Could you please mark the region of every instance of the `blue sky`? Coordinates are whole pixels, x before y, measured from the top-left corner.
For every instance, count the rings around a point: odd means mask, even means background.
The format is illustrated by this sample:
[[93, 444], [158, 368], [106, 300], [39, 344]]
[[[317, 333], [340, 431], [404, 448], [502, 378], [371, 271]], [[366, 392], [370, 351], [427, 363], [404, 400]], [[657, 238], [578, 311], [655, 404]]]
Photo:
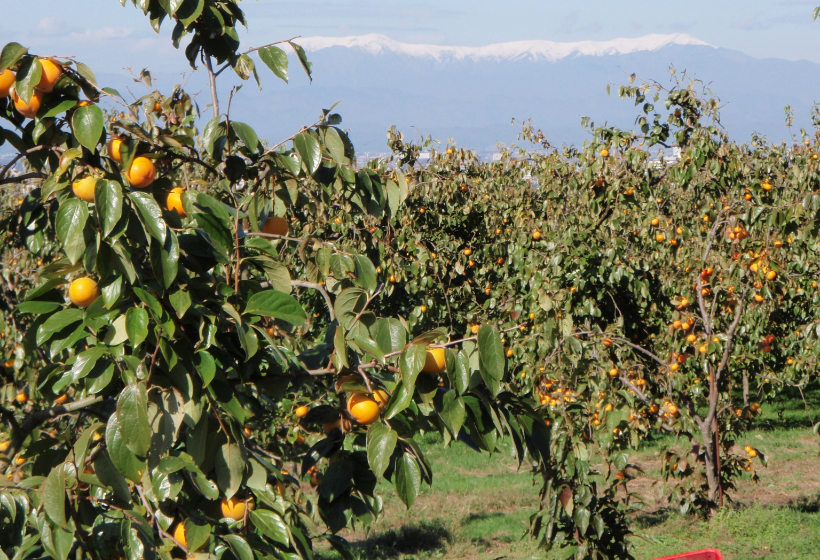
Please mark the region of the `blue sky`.
[[[293, 36], [336, 36], [380, 33], [400, 41], [472, 46], [526, 39], [544, 39], [558, 41], [602, 40], [656, 33], [684, 32], [715, 46], [738, 50], [753, 56], [820, 61], [820, 21], [812, 23], [811, 12], [820, 0], [675, 0], [586, 0], [579, 2], [544, 0], [435, 0], [244, 0], [241, 4], [249, 19], [250, 29], [242, 33], [243, 45], [251, 46]], [[185, 70], [183, 53], [175, 53], [168, 39], [172, 27], [166, 23], [159, 37], [151, 29], [145, 17], [128, 0], [125, 8], [116, 0], [27, 0], [5, 3], [0, 21], [0, 37], [30, 46], [36, 53], [59, 56], [74, 55], [100, 72], [117, 72], [130, 65], [137, 71], [145, 65], [159, 71]]]

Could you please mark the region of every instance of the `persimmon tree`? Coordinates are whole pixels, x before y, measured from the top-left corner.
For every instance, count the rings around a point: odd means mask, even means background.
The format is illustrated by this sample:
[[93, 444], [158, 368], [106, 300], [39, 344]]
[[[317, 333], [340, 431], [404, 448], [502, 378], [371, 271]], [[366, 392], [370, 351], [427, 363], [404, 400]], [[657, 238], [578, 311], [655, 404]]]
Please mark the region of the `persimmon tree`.
[[[135, 2], [158, 31], [165, 18], [174, 20], [173, 41], [209, 80], [209, 99], [196, 99], [179, 87], [161, 94], [144, 70], [145, 95], [131, 102], [97, 83], [92, 71], [77, 60], [37, 56], [14, 42], [0, 52], [1, 135], [18, 153], [0, 172], [3, 195], [3, 360], [0, 517], [0, 548], [6, 556], [103, 557], [308, 558], [317, 538], [347, 554], [340, 529], [370, 522], [382, 512], [375, 482], [384, 476], [409, 508], [433, 474], [414, 436], [431, 430], [485, 452], [511, 451], [542, 485], [529, 530], [543, 545], [580, 558], [631, 558], [629, 517], [641, 505], [629, 482], [642, 474], [629, 455], [645, 441], [670, 433], [676, 437], [660, 458], [670, 504], [708, 517], [725, 502], [739, 477], [753, 478], [764, 453], [742, 441], [764, 401], [815, 381], [818, 350], [818, 140], [803, 131], [799, 143], [774, 145], [759, 137], [738, 145], [720, 126], [717, 99], [693, 81], [675, 77], [669, 89], [651, 81], [617, 88], [640, 108], [634, 132], [584, 121], [591, 139], [581, 147], [555, 148], [528, 123], [521, 134], [527, 148], [505, 147], [499, 161], [483, 162], [468, 150], [427, 140], [412, 144], [393, 128], [387, 135], [393, 156], [357, 167], [353, 145], [332, 109], [288, 138], [269, 144], [228, 112], [243, 97], [235, 88], [228, 103], [217, 96], [217, 81], [258, 79], [257, 61], [287, 81], [289, 48], [309, 76], [311, 64], [293, 39], [242, 51], [235, 26], [246, 21], [236, 1]], [[681, 158], [652, 159], [657, 147], [678, 147]]]
[[[314, 538], [322, 538], [346, 554], [340, 528], [370, 521], [382, 512], [375, 482], [386, 477], [409, 507], [433, 474], [413, 436], [430, 428], [491, 443], [511, 437], [520, 458], [545, 463], [550, 450], [547, 426], [526, 401], [508, 390], [501, 334], [488, 324], [462, 340], [446, 327], [421, 331], [400, 317], [374, 313], [391, 279], [349, 242], [351, 222], [395, 215], [409, 189], [407, 178], [355, 167], [355, 153], [337, 114], [325, 110], [317, 122], [272, 145], [260, 140], [252, 127], [221, 112], [215, 81], [229, 67], [244, 81], [256, 73], [252, 53], [279, 78], [288, 79], [288, 57], [276, 44], [240, 52], [235, 25], [246, 23], [236, 1], [189, 0], [184, 2], [136, 2], [157, 30], [166, 17], [175, 21], [174, 44], [187, 37], [186, 58], [208, 74], [213, 118], [197, 129], [198, 103], [179, 86], [165, 96], [154, 90], [149, 71], [140, 75], [149, 92], [129, 103], [117, 91], [99, 86], [90, 68], [73, 59], [36, 56], [17, 43], [7, 43], [0, 55], [0, 71], [9, 95], [0, 100], [3, 139], [19, 153], [0, 173], [0, 184], [18, 189], [28, 180], [24, 199], [4, 214], [9, 268], [4, 271], [5, 348], [14, 355], [4, 365], [3, 488], [0, 492], [2, 557], [107, 558], [233, 557], [238, 559], [311, 557]], [[308, 74], [311, 66], [299, 45], [286, 41]], [[303, 495], [302, 477], [318, 486], [316, 499]], [[21, 175], [8, 175], [19, 161], [28, 169]]]
[[[488, 321], [508, 330], [504, 342], [520, 395], [529, 396], [551, 426], [552, 459], [545, 467], [541, 513], [533, 518], [532, 530], [548, 546], [565, 545], [567, 554], [626, 556], [627, 515], [638, 499], [627, 489], [640, 470], [629, 462], [629, 453], [647, 439], [673, 433], [676, 442], [662, 457], [662, 475], [670, 482], [668, 500], [683, 511], [709, 515], [724, 503], [738, 477], [756, 479], [754, 462], [767, 460], [753, 445], [736, 446], [759, 413], [761, 402], [812, 382], [817, 371], [817, 261], [818, 245], [817, 142], [806, 134], [795, 146], [771, 145], [757, 136], [747, 145], [734, 144], [719, 124], [718, 101], [696, 83], [677, 77], [669, 90], [654, 82], [618, 88], [621, 96], [634, 98], [640, 109], [637, 132], [597, 126], [586, 120], [592, 139], [581, 148], [552, 149], [541, 132], [526, 126], [523, 135], [535, 148], [506, 150], [498, 162], [486, 163], [451, 144], [439, 150], [435, 144], [410, 145], [394, 130], [389, 136], [396, 166], [413, 167], [421, 150], [430, 150], [429, 163], [418, 173], [415, 187], [393, 220], [364, 225], [398, 296], [384, 301], [384, 314], [399, 314], [425, 329], [447, 324], [467, 333]], [[680, 148], [681, 158], [651, 161], [651, 151], [663, 146]]]

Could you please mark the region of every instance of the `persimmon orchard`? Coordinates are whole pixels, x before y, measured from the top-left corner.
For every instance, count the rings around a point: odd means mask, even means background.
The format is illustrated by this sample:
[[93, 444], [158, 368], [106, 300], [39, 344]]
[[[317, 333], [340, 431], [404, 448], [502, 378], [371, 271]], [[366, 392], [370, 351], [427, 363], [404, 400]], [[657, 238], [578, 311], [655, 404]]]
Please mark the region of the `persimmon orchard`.
[[[755, 422], [761, 403], [789, 387], [805, 388], [817, 371], [820, 329], [817, 307], [819, 185], [816, 138], [805, 133], [794, 146], [732, 142], [719, 125], [718, 102], [691, 80], [621, 86], [618, 93], [640, 106], [636, 132], [586, 123], [591, 139], [581, 148], [554, 149], [539, 131], [525, 125], [521, 138], [530, 148], [510, 148], [491, 164], [451, 144], [440, 151], [433, 142], [407, 143], [399, 131], [387, 133], [393, 156], [357, 167], [353, 145], [332, 109], [287, 139], [270, 144], [220, 106], [217, 80], [260, 80], [258, 62], [287, 82], [289, 48], [309, 77], [312, 69], [304, 51], [291, 40], [241, 51], [235, 26], [246, 22], [236, 0], [134, 1], [157, 31], [167, 18], [189, 63], [210, 78], [209, 108], [178, 87], [163, 96], [143, 70], [146, 95], [131, 102], [97, 82], [91, 69], [75, 59], [49, 57], [9, 42], [0, 53], [1, 135], [18, 154], [0, 172], [3, 194], [3, 364], [0, 501], [0, 558], [309, 558], [318, 539], [349, 556], [342, 529], [372, 522], [383, 510], [375, 485], [384, 477], [409, 508], [434, 475], [414, 437], [433, 430], [482, 452], [510, 451], [541, 485], [530, 535], [576, 558], [630, 558], [629, 518], [639, 502], [628, 486], [641, 473], [629, 463], [630, 452], [660, 433], [678, 436], [661, 460], [670, 504], [708, 516], [730, 499], [734, 481], [754, 475], [766, 457], [752, 446], [738, 453], [735, 440]], [[660, 145], [680, 147], [680, 160], [650, 161], [651, 150]], [[423, 149], [432, 155], [424, 166], [417, 161]]]

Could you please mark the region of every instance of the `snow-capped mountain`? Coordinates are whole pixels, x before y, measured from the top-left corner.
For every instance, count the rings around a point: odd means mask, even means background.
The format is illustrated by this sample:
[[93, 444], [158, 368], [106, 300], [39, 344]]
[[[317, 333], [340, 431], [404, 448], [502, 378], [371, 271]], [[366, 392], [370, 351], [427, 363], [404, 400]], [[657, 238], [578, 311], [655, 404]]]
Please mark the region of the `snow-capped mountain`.
[[525, 59], [534, 61], [543, 60], [551, 62], [574, 56], [596, 56], [629, 54], [640, 51], [654, 51], [670, 45], [709, 45], [687, 34], [676, 34], [668, 35], [652, 34], [637, 38], [626, 38], [602, 41], [558, 42], [542, 40], [519, 41], [488, 45], [483, 47], [445, 46], [401, 43], [378, 33], [361, 36], [337, 37], [314, 37], [304, 38], [299, 41], [307, 51], [318, 51], [334, 47], [344, 47], [352, 49], [358, 49], [373, 55], [391, 53], [438, 60], [447, 59], [461, 60], [468, 59], [475, 61], [487, 60], [502, 61], [515, 61]]
[[[736, 51], [718, 48], [685, 34], [581, 42], [523, 41], [478, 47], [463, 47], [405, 44], [379, 34], [356, 37], [315, 37], [299, 39], [313, 64], [314, 78], [310, 86], [298, 73], [296, 60], [291, 60], [293, 78], [287, 87], [269, 76], [261, 94], [244, 87], [244, 103], [234, 100], [234, 106], [268, 138], [286, 137], [295, 129], [314, 121], [320, 109], [342, 100], [337, 109], [359, 152], [386, 152], [385, 130], [393, 124], [410, 136], [430, 135], [444, 142], [451, 137], [460, 145], [486, 152], [494, 150], [497, 142], [514, 143], [521, 126], [510, 121], [530, 118], [554, 144], [581, 143], [587, 137], [579, 122], [582, 116], [632, 129], [639, 109], [630, 101], [606, 94], [607, 85], [626, 84], [630, 74], [666, 85], [670, 84], [670, 65], [709, 86], [723, 104], [722, 123], [734, 138], [745, 142], [756, 131], [776, 140], [788, 138], [782, 108], [791, 104], [797, 116], [795, 130], [809, 124], [809, 111], [820, 90], [820, 65], [804, 61], [753, 58]], [[270, 120], [251, 116], [270, 109], [274, 101], [283, 110], [271, 112]]]
[[[251, 124], [262, 138], [275, 142], [316, 121], [322, 110], [341, 100], [337, 108], [358, 152], [387, 152], [385, 131], [394, 124], [409, 137], [431, 136], [443, 142], [452, 137], [458, 145], [493, 153], [498, 142], [515, 143], [521, 125], [510, 121], [530, 119], [553, 144], [579, 144], [588, 138], [580, 123], [583, 116], [631, 130], [639, 111], [632, 101], [618, 99], [616, 86], [627, 83], [629, 75], [670, 85], [669, 66], [707, 84], [722, 102], [722, 123], [734, 138], [745, 142], [756, 131], [776, 140], [789, 138], [782, 108], [791, 104], [797, 116], [794, 131], [810, 124], [809, 111], [815, 99], [820, 99], [820, 63], [753, 58], [738, 52], [711, 46], [688, 35], [650, 35], [638, 38], [566, 43], [547, 41], [521, 41], [481, 47], [463, 47], [405, 44], [377, 34], [358, 37], [313, 37], [296, 40], [306, 49], [313, 66], [313, 82], [309, 84], [293, 56], [290, 62], [290, 84], [284, 84], [257, 61], [263, 88], [260, 92], [250, 80], [231, 103], [231, 119]], [[209, 97], [204, 72], [196, 72], [185, 87], [192, 93], [200, 92], [197, 99], [206, 116]], [[134, 84], [125, 72], [120, 75], [98, 75], [99, 82], [125, 92]], [[167, 93], [180, 77], [175, 74], [156, 74], [161, 90]], [[227, 72], [221, 78], [223, 100], [238, 78]], [[611, 97], [606, 94], [607, 84], [613, 84]]]

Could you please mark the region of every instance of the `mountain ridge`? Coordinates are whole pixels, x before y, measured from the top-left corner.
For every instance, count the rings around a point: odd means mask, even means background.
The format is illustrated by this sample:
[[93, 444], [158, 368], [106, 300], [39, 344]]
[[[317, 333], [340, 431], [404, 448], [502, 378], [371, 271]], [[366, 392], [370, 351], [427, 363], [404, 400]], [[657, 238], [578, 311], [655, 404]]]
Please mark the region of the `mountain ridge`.
[[362, 50], [373, 55], [392, 53], [424, 58], [432, 58], [438, 61], [449, 59], [459, 60], [470, 59], [478, 61], [485, 59], [516, 61], [521, 59], [555, 61], [575, 56], [608, 56], [628, 54], [641, 51], [655, 51], [671, 45], [687, 45], [712, 46], [685, 33], [665, 34], [651, 34], [634, 38], [621, 38], [605, 41], [590, 41], [558, 42], [546, 40], [525, 40], [493, 44], [478, 47], [404, 43], [379, 34], [339, 37], [306, 37], [298, 41], [307, 52], [315, 52], [335, 47], [341, 47]]

